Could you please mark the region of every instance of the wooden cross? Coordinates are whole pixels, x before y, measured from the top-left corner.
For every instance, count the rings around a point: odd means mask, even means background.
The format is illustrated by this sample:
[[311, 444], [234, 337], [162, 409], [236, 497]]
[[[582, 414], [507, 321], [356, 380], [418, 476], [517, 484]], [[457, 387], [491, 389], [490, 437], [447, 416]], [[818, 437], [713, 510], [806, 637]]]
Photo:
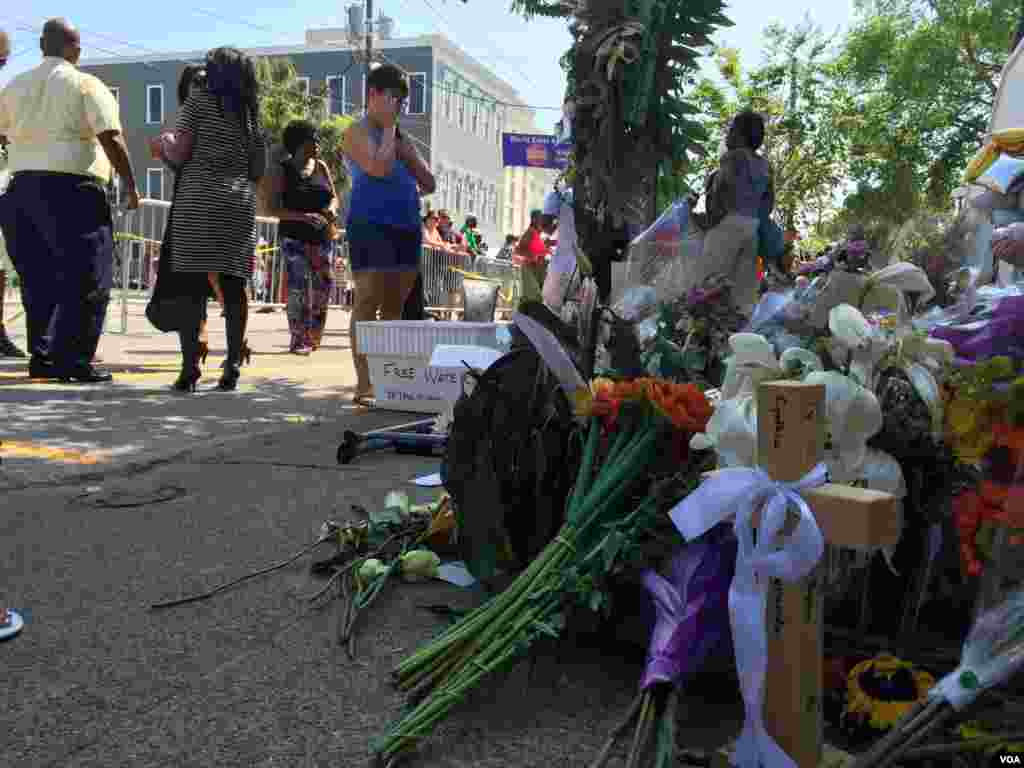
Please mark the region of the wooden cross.
[[[768, 590], [767, 612], [768, 652], [765, 703], [765, 728], [800, 768], [817, 768], [822, 757], [823, 619], [823, 606], [819, 567], [802, 581], [790, 584], [773, 580]], [[825, 442], [825, 386], [792, 381], [762, 382], [757, 391], [758, 439], [758, 463], [775, 481], [792, 482], [801, 479], [823, 459]], [[863, 549], [894, 545], [899, 539], [902, 523], [898, 499], [886, 493], [840, 485], [830, 484], [802, 493], [811, 509], [827, 545]]]

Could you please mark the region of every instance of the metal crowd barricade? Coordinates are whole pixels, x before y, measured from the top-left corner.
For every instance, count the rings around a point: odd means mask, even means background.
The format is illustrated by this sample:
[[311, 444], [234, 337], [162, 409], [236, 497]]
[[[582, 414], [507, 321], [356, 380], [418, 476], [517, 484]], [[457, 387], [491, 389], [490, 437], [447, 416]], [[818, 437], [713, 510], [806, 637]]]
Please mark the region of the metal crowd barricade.
[[455, 301], [455, 296], [461, 287], [462, 275], [452, 270], [451, 266], [464, 270], [468, 268], [470, 257], [441, 249], [425, 247], [422, 249], [421, 268], [423, 278], [425, 301], [428, 308], [440, 308], [452, 306]]
[[[108, 327], [108, 333], [127, 333], [129, 304], [147, 302], [156, 281], [160, 252], [171, 204], [167, 201], [142, 199], [137, 210], [115, 213], [114, 229], [115, 244], [113, 273], [113, 304], [120, 310], [120, 327]], [[266, 304], [286, 304], [285, 275], [286, 267], [277, 245], [277, 218], [256, 217], [257, 257], [267, 258], [266, 283], [262, 294]]]
[[[161, 247], [170, 209], [170, 202], [143, 198], [137, 211], [117, 212], [115, 217], [114, 287], [112, 306], [120, 311], [120, 323], [108, 325], [108, 333], [127, 333], [129, 304], [144, 304], [150, 296], [156, 281]], [[449, 309], [457, 307], [463, 276], [458, 270], [478, 273], [502, 281], [502, 295], [514, 306], [521, 292], [518, 267], [494, 259], [480, 258], [474, 263], [471, 257], [444, 250], [424, 247], [422, 253], [421, 267], [424, 284], [425, 302], [428, 308]], [[266, 217], [256, 217], [256, 257], [264, 259], [265, 268], [254, 273], [262, 276], [263, 285], [252, 285], [253, 304], [280, 307], [287, 305], [287, 266], [278, 244], [278, 219]], [[351, 278], [347, 243], [343, 235], [338, 245], [340, 260], [333, 271], [336, 285], [332, 295], [332, 305], [346, 305]]]
[[520, 268], [508, 261], [485, 257], [478, 257], [471, 271], [486, 277], [501, 281], [501, 292], [506, 303], [513, 307], [517, 305], [522, 293]]

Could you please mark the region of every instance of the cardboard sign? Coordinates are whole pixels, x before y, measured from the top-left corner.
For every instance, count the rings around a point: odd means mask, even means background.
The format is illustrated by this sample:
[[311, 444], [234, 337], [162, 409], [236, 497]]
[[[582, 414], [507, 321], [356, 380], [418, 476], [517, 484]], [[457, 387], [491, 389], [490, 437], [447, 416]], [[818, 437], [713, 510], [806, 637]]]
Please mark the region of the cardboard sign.
[[367, 355], [377, 408], [428, 413], [441, 413], [461, 396], [468, 365], [475, 369], [485, 369], [501, 355], [499, 351], [475, 346], [437, 345], [430, 361], [415, 357]]

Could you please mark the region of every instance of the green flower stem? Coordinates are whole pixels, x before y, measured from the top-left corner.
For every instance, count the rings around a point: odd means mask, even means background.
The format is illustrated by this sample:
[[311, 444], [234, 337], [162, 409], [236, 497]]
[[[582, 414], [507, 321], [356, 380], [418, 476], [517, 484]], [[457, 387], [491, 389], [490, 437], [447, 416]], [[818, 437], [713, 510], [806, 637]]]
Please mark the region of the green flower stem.
[[[566, 545], [554, 546], [550, 544], [509, 587], [487, 604], [487, 610], [482, 612], [474, 618], [468, 617], [455, 625], [441, 638], [432, 643], [398, 668], [397, 673], [402, 678], [448, 652], [453, 646], [466, 642], [481, 629], [496, 624], [519, 599], [536, 577], [546, 569], [549, 560], [557, 554]], [[574, 535], [568, 525], [563, 527], [554, 543], [561, 540], [571, 541]]]
[[617, 433], [604, 462], [604, 466], [609, 466], [614, 464], [620, 457], [622, 451], [629, 443], [635, 435], [634, 430], [624, 429], [620, 429]]
[[620, 459], [613, 465], [605, 465], [607, 469], [599, 474], [591, 490], [580, 504], [573, 510], [573, 514], [567, 518], [570, 523], [579, 525], [584, 519], [592, 516], [593, 509], [611, 492], [628, 478], [633, 477], [646, 466], [646, 461], [642, 464], [637, 463], [645, 446], [649, 446], [657, 435], [657, 432], [649, 431], [637, 435], [623, 451]]
[[567, 518], [571, 516], [578, 505], [583, 499], [591, 480], [601, 431], [599, 417], [591, 417], [588, 435], [584, 448], [581, 460], [581, 465], [578, 472], [574, 489], [569, 501], [566, 513]]
[[656, 740], [656, 749], [655, 760], [652, 768], [673, 768], [676, 764], [675, 756], [676, 750], [676, 723], [678, 704], [678, 689], [673, 685], [668, 694], [658, 725]]
[[512, 640], [545, 614], [558, 607], [558, 599], [550, 599], [528, 611], [519, 619], [507, 634], [506, 642], [493, 644], [483, 653], [474, 654], [473, 663], [465, 666], [464, 671], [441, 690], [437, 691], [398, 724], [387, 739], [387, 744], [381, 748], [387, 758], [407, 743], [419, 739], [448, 712], [461, 701], [467, 691], [479, 683], [482, 678], [517, 656], [520, 650]]

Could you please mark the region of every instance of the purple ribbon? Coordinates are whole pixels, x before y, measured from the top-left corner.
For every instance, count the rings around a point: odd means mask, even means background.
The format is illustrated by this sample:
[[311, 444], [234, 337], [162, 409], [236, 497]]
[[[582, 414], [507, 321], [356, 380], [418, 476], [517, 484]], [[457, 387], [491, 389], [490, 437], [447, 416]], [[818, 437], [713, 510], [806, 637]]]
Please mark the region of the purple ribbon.
[[1005, 355], [1015, 359], [1020, 357], [1024, 346], [1024, 296], [1011, 296], [1002, 299], [994, 309], [992, 316], [981, 328], [973, 329], [961, 327], [939, 326], [931, 330], [931, 336], [950, 342], [953, 346], [957, 357], [974, 362], [997, 356]]
[[717, 526], [700, 538], [690, 542], [678, 551], [671, 561], [668, 580], [651, 569], [643, 573], [643, 582], [653, 602], [655, 617], [644, 670], [640, 680], [640, 689], [644, 690], [657, 683], [679, 684], [693, 673], [712, 649], [724, 642], [731, 642], [728, 606], [728, 594], [735, 570], [737, 542], [729, 524]]

